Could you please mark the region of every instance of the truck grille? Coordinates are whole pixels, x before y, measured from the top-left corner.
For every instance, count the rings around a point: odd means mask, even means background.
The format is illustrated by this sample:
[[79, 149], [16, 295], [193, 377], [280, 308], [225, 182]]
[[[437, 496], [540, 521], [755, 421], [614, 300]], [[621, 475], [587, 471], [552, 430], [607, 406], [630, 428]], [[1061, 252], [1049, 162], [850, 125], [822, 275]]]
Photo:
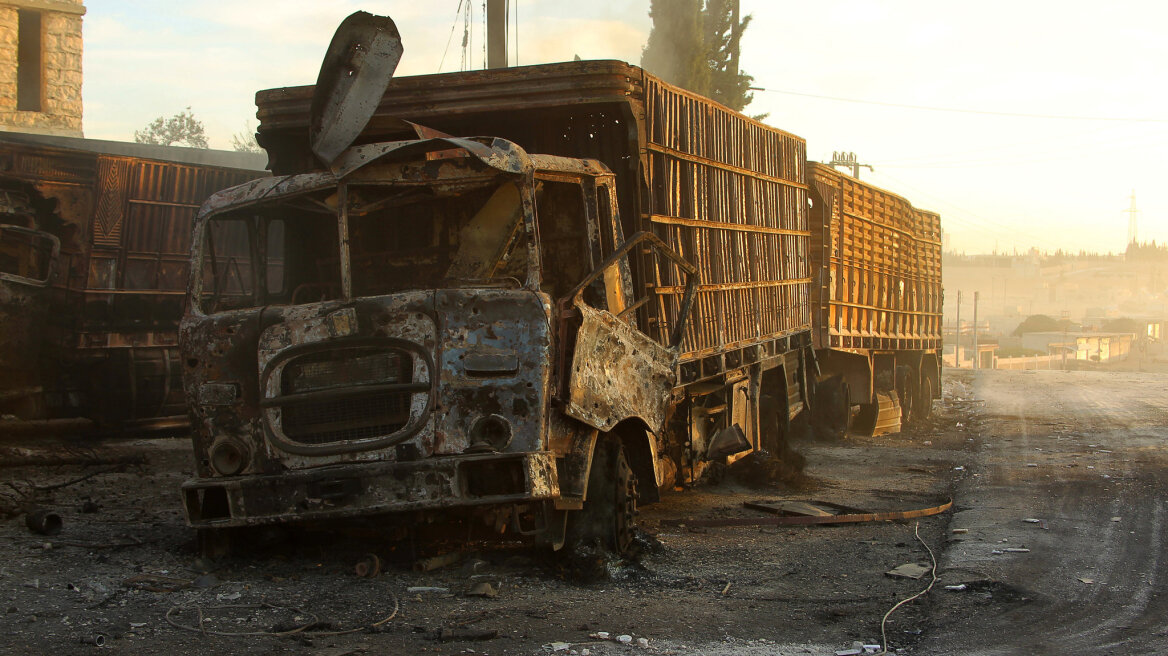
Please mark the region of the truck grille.
[[411, 382], [410, 357], [395, 350], [371, 348], [352, 348], [318, 352], [296, 358], [286, 366], [282, 379], [283, 394], [308, 392], [363, 384]]
[[402, 428], [409, 420], [411, 393], [396, 392], [357, 395], [340, 399], [321, 401], [308, 401], [298, 404], [291, 404], [285, 407], [282, 422], [285, 435], [290, 439], [305, 444], [323, 444], [346, 441], [368, 439], [390, 434]]
[[280, 407], [279, 414], [267, 415], [277, 443], [293, 449], [298, 445], [308, 448], [328, 448], [331, 444], [344, 450], [376, 448], [400, 431], [411, 424], [411, 404], [417, 395], [430, 393], [425, 379], [414, 381], [415, 349], [380, 345], [362, 345], [319, 350], [291, 357], [283, 367], [278, 386], [279, 396], [267, 400], [266, 405]]

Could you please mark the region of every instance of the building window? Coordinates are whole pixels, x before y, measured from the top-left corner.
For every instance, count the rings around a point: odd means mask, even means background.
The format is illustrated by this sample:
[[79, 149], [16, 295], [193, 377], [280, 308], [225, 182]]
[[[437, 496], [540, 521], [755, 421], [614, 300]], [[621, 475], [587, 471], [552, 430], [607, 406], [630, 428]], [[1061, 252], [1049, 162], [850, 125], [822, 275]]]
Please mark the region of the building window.
[[42, 112], [43, 66], [42, 35], [42, 19], [40, 11], [19, 10], [18, 17], [17, 110]]

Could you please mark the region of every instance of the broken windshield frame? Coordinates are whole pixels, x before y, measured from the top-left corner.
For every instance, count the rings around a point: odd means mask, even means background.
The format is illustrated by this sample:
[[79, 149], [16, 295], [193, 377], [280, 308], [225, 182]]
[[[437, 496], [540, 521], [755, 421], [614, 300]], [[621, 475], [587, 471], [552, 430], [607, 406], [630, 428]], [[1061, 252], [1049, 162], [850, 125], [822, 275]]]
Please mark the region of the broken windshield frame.
[[202, 275], [191, 277], [195, 309], [205, 314], [273, 305], [291, 305], [357, 297], [377, 296], [412, 290], [463, 286], [538, 287], [538, 252], [532, 247], [531, 188], [515, 175], [468, 174], [463, 166], [454, 165], [460, 175], [437, 179], [382, 182], [384, 176], [358, 175], [337, 185], [224, 211], [199, 223], [195, 256]]

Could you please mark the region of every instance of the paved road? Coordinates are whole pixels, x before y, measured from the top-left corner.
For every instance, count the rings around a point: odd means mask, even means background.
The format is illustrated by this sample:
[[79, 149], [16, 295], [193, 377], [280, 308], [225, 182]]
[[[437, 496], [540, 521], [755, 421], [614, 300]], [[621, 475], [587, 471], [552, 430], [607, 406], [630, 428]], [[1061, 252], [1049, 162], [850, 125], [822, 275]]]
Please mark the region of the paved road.
[[929, 599], [932, 622], [914, 653], [945, 654], [1100, 654], [1165, 653], [1168, 649], [1168, 588], [1165, 494], [1168, 477], [1168, 375], [1078, 372], [996, 372], [986, 372], [973, 380], [973, 396], [986, 402], [971, 428], [982, 435], [955, 493], [958, 508], [950, 528], [969, 531], [953, 533], [941, 559], [943, 584], [967, 583], [965, 592], [937, 591]]

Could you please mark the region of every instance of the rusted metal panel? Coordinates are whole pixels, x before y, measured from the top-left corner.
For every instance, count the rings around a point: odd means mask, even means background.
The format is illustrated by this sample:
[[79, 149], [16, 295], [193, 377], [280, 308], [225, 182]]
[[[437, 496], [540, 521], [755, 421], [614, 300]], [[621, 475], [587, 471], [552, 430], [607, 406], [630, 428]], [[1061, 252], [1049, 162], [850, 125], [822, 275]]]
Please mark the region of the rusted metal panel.
[[674, 369], [676, 353], [608, 313], [578, 303], [576, 307], [584, 316], [575, 342], [575, 351], [570, 373], [571, 385], [566, 412], [571, 416], [602, 431], [607, 431], [629, 417], [643, 418], [654, 432], [659, 432], [665, 420], [665, 412], [675, 380]]
[[337, 30], [326, 53], [318, 78], [312, 108], [312, 150], [324, 163], [331, 164], [335, 158], [351, 145], [364, 128], [373, 113], [401, 58], [403, 51], [400, 35], [392, 19], [363, 12], [355, 12], [343, 21]]
[[813, 232], [823, 235], [812, 254], [822, 283], [814, 299], [816, 315], [824, 321], [816, 337], [819, 348], [910, 349], [938, 349], [941, 344], [941, 240], [939, 215], [915, 208], [903, 198], [840, 173], [825, 165], [811, 163]]
[[[49, 286], [53, 277], [59, 251], [59, 241], [50, 234], [22, 226], [0, 223], [0, 373], [0, 414], [16, 416], [20, 418], [35, 418], [41, 384], [36, 374], [41, 343], [44, 336], [43, 326], [49, 306]], [[0, 217], [11, 220], [19, 217], [12, 212], [0, 212]], [[3, 203], [3, 209], [14, 209], [11, 203]], [[13, 199], [15, 195], [5, 194], [5, 200]]]
[[184, 504], [190, 524], [197, 527], [214, 528], [366, 515], [382, 512], [418, 511], [538, 502], [555, 498], [559, 493], [555, 464], [551, 454], [545, 453], [465, 455], [457, 458], [441, 458], [404, 462], [367, 463], [360, 467], [338, 466], [227, 479], [188, 482], [183, 485]]
[[177, 331], [188, 274], [190, 232], [196, 210], [207, 196], [219, 189], [265, 175], [264, 171], [222, 166], [227, 163], [245, 164], [245, 158], [209, 151], [54, 137], [0, 133], [0, 189], [16, 189], [38, 199], [35, 226], [54, 235], [61, 241], [61, 275], [54, 281], [44, 334], [47, 366], [34, 372], [45, 397], [40, 413], [45, 416], [81, 414], [110, 421], [172, 415], [183, 411], [177, 343]]
[[[805, 175], [805, 141], [750, 119], [709, 100], [644, 75], [645, 132], [651, 205], [645, 218], [672, 249], [699, 267], [700, 283], [694, 316], [687, 328], [681, 361], [708, 358], [810, 329], [809, 293], [810, 272]], [[658, 270], [649, 282], [657, 296], [658, 309], [654, 318], [666, 325], [678, 302], [675, 282]]]

